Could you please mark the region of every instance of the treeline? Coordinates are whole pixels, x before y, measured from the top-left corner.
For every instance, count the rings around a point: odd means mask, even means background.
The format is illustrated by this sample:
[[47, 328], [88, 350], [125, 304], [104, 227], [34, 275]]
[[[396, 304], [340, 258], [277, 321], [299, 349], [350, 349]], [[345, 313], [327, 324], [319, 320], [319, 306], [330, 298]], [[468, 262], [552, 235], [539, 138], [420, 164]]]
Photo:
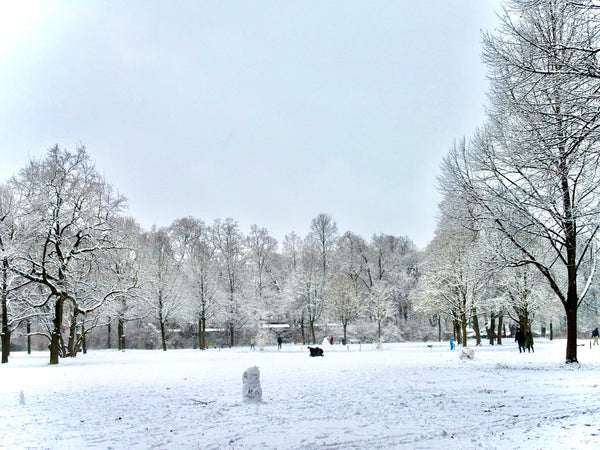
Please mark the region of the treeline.
[[55, 147], [0, 186], [0, 221], [2, 361], [7, 362], [12, 333], [41, 336], [49, 346], [51, 363], [84, 349], [88, 337], [103, 346], [109, 326], [117, 325], [118, 345], [166, 349], [171, 346], [237, 345], [257, 336], [262, 342], [280, 332], [296, 342], [318, 342], [326, 333], [361, 340], [443, 339], [452, 336], [464, 346], [472, 333], [479, 344], [485, 334], [491, 344], [498, 344], [518, 326], [543, 334], [567, 331], [566, 361], [577, 362], [577, 340], [597, 326], [600, 313], [596, 272], [598, 267], [600, 219], [600, 8], [591, 0], [514, 0], [505, 2], [498, 30], [483, 35], [483, 58], [488, 67], [490, 85], [487, 118], [473, 136], [455, 141], [442, 164], [439, 185], [442, 196], [436, 233], [426, 250], [419, 252], [409, 238], [377, 234], [368, 241], [352, 232], [339, 233], [334, 218], [322, 213], [313, 218], [308, 235], [301, 237], [292, 232], [280, 244], [263, 228], [253, 225], [246, 235], [232, 218], [207, 223], [194, 217], [180, 218], [167, 228], [145, 230], [125, 214], [125, 200], [97, 172], [84, 148], [71, 152]]
[[339, 338], [347, 338], [348, 326], [354, 326], [353, 338], [364, 340], [422, 337], [421, 320], [412, 315], [409, 296], [418, 279], [418, 251], [409, 238], [378, 234], [370, 242], [351, 232], [339, 234], [335, 221], [325, 213], [313, 218], [309, 234], [302, 238], [291, 232], [280, 245], [265, 229], [255, 225], [244, 235], [234, 219], [216, 220], [209, 225], [197, 218], [187, 217], [175, 220], [170, 227], [143, 230], [133, 218], [125, 216], [125, 199], [98, 173], [84, 147], [72, 152], [55, 147], [39, 160], [32, 160], [0, 189], [0, 240], [2, 260], [2, 335], [3, 361], [8, 360], [11, 334], [40, 336], [49, 344], [51, 364], [58, 363], [59, 357], [74, 356], [85, 347], [91, 336], [101, 345], [110, 341], [101, 337], [109, 329], [116, 330], [118, 347], [131, 346], [149, 348], [189, 345], [206, 348], [210, 341], [231, 346], [247, 342], [250, 336], [268, 339], [275, 329], [296, 341], [316, 343], [326, 334], [338, 333]]

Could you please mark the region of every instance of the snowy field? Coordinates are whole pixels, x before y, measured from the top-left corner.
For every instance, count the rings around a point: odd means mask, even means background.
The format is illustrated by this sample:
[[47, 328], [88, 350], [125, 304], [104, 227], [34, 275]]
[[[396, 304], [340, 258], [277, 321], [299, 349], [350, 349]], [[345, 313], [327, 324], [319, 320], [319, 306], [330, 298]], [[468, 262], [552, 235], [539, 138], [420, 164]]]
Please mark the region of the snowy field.
[[[514, 343], [508, 339], [503, 346], [474, 347], [475, 359], [464, 361], [445, 344], [431, 343], [384, 344], [380, 351], [371, 345], [327, 346], [323, 358], [310, 358], [305, 347], [285, 343], [282, 352], [268, 346], [263, 352], [240, 348], [220, 350], [118, 351], [94, 351], [48, 367], [48, 353], [12, 353], [10, 363], [0, 367], [0, 448], [103, 449], [240, 449], [362, 449], [385, 448], [416, 449], [537, 449], [600, 448], [600, 347], [590, 349], [588, 341], [580, 341], [578, 365], [564, 365], [565, 342], [537, 340], [535, 354], [519, 354]], [[263, 403], [247, 403], [241, 400], [243, 370], [255, 365], [260, 367]]]

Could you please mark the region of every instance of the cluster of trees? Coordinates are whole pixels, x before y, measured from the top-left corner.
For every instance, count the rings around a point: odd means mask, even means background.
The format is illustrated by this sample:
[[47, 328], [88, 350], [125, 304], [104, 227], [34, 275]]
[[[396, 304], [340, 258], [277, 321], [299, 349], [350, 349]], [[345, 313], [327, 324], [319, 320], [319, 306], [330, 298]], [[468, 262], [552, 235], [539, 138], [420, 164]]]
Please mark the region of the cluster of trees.
[[443, 161], [439, 185], [443, 195], [435, 237], [424, 251], [419, 253], [409, 238], [378, 234], [369, 241], [351, 232], [340, 234], [332, 217], [319, 213], [305, 238], [290, 232], [279, 245], [266, 229], [254, 225], [245, 235], [233, 219], [216, 220], [210, 225], [194, 217], [179, 218], [171, 226], [145, 231], [125, 213], [125, 199], [98, 173], [84, 148], [71, 152], [55, 147], [39, 160], [33, 160], [14, 177], [0, 186], [0, 287], [2, 362], [8, 362], [11, 333], [45, 337], [49, 344], [51, 364], [86, 348], [86, 338], [108, 327], [116, 322], [119, 347], [124, 349], [126, 334], [129, 345], [164, 348], [176, 344], [179, 337], [192, 334], [201, 350], [216, 332], [229, 346], [269, 329], [270, 324], [287, 324], [295, 340], [316, 342], [334, 325], [344, 339], [351, 325], [353, 336], [362, 339], [412, 339], [454, 337], [465, 346], [471, 328], [479, 344], [483, 327], [491, 344], [500, 343], [507, 324], [531, 329], [535, 317], [540, 331], [551, 326], [561, 304], [567, 335], [566, 361], [577, 361], [578, 322], [591, 329], [598, 318], [598, 288], [594, 281], [600, 244], [600, 123], [599, 8], [592, 1], [546, 0], [507, 0], [498, 31], [484, 35], [483, 55], [491, 80], [487, 120], [471, 137], [456, 141]]
[[[470, 138], [456, 141], [443, 162], [440, 186], [444, 197], [436, 236], [429, 249], [432, 256], [428, 264], [436, 269], [428, 273], [441, 306], [462, 325], [475, 316], [480, 307], [488, 308], [498, 318], [511, 307], [523, 328], [530, 327], [530, 311], [534, 308], [551, 310], [546, 304], [551, 297], [563, 306], [567, 329], [566, 361], [577, 362], [578, 313], [585, 302], [594, 304], [597, 295], [594, 280], [597, 263], [600, 222], [600, 124], [599, 7], [593, 1], [545, 0], [514, 0], [505, 2], [499, 29], [483, 38], [483, 58], [488, 67], [490, 87], [486, 121]], [[456, 271], [450, 275], [440, 264], [450, 264]]]
[[417, 281], [417, 248], [408, 238], [376, 234], [370, 243], [350, 231], [340, 235], [333, 219], [328, 214], [320, 214], [312, 220], [310, 232], [304, 239], [292, 232], [285, 237], [281, 250], [265, 228], [253, 226], [245, 236], [233, 219], [217, 220], [211, 225], [192, 217], [177, 219], [168, 227], [145, 231], [134, 220], [124, 214], [125, 199], [114, 191], [95, 168], [84, 147], [72, 152], [55, 147], [39, 160], [31, 160], [23, 170], [0, 187], [0, 248], [2, 260], [2, 279], [1, 286], [3, 363], [8, 360], [11, 334], [17, 329], [29, 336], [44, 336], [49, 343], [51, 364], [58, 363], [59, 357], [73, 356], [86, 347], [86, 337], [116, 322], [119, 347], [125, 347], [125, 336], [142, 336], [134, 345], [159, 346], [165, 350], [185, 330], [193, 330], [198, 348], [207, 348], [207, 330], [218, 330], [231, 346], [273, 323], [289, 324], [302, 340], [316, 342], [323, 336], [323, 327], [336, 325], [345, 339], [349, 324], [361, 323], [361, 337], [375, 339], [398, 332], [401, 323], [409, 321], [408, 293]]

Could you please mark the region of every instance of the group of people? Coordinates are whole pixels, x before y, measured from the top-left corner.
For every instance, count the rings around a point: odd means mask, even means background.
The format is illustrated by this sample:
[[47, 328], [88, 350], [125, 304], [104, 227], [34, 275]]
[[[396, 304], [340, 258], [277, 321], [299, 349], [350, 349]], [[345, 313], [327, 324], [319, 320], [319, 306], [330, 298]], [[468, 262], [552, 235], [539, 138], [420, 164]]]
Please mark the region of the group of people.
[[[281, 350], [282, 348], [283, 338], [280, 336], [278, 336], [277, 339], [278, 350]], [[250, 337], [250, 349], [253, 350], [255, 349], [255, 341], [253, 337]]]
[[515, 336], [515, 340], [518, 344], [519, 352], [524, 354], [526, 349], [529, 352], [534, 352], [534, 343], [533, 336], [530, 329], [525, 332], [522, 331], [521, 328], [517, 328]]

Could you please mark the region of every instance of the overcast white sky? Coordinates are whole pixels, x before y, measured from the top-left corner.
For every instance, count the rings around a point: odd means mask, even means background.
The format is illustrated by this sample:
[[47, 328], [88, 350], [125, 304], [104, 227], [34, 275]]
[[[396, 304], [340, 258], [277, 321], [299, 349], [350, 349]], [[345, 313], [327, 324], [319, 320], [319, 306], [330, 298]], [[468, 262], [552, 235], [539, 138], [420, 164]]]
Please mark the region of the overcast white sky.
[[499, 1], [464, 0], [388, 1], [101, 1], [77, 2], [0, 0], [0, 180], [6, 180], [26, 164], [29, 157], [39, 157], [55, 144], [71, 149], [84, 142], [99, 171], [129, 200], [129, 213], [145, 227], [169, 225], [174, 219], [191, 215], [211, 223], [216, 218], [234, 217], [245, 233], [253, 223], [266, 228], [279, 240], [292, 230], [304, 237], [314, 216], [322, 212], [332, 215], [341, 233], [350, 230], [368, 239], [377, 232], [411, 237], [422, 249], [433, 236], [439, 196], [435, 187], [441, 161], [454, 138], [469, 134], [482, 123], [487, 83], [480, 57], [481, 30], [494, 29]]

